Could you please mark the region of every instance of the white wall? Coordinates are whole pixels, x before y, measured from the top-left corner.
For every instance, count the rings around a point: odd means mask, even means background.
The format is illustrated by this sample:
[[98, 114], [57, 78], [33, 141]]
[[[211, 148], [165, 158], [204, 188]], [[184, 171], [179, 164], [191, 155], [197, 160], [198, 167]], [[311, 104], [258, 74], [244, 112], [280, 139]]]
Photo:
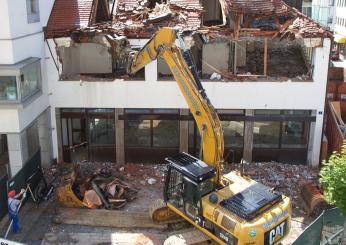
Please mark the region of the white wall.
[[[214, 106], [219, 109], [289, 109], [312, 110], [317, 111], [317, 117], [313, 143], [311, 146], [312, 151], [310, 159], [311, 163], [318, 164], [319, 159], [320, 145], [323, 121], [324, 101], [326, 88], [330, 43], [330, 39], [325, 39], [323, 43], [323, 48], [317, 48], [314, 56], [315, 72], [313, 76], [314, 82], [290, 82], [286, 81], [266, 82], [204, 82], [205, 89]], [[49, 98], [52, 109], [52, 127], [55, 127], [55, 108], [81, 107], [88, 108], [188, 108], [177, 85], [174, 81], [157, 81], [157, 65], [155, 61], [146, 66], [146, 81], [131, 81], [117, 80], [110, 82], [58, 81], [58, 74], [51, 57], [47, 61], [47, 67], [50, 98]], [[55, 158], [57, 155], [57, 148], [56, 135], [53, 134], [54, 142], [54, 150]], [[55, 45], [53, 41], [49, 40], [51, 47]], [[146, 43], [143, 39], [140, 44]]]

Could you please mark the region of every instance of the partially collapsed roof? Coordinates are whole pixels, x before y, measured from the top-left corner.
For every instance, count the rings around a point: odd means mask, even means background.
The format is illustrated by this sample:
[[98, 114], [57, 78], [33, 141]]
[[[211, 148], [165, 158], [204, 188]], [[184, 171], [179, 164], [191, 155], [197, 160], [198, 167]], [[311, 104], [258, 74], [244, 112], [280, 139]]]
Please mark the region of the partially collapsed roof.
[[[321, 37], [330, 37], [331, 33], [324, 29], [311, 19], [305, 16], [295, 9], [288, 6], [281, 0], [219, 0], [222, 8], [224, 25], [211, 27], [202, 27], [202, 21], [203, 7], [199, 0], [115, 0], [113, 18], [110, 18], [110, 13], [107, 0], [55, 0], [55, 2], [46, 29], [46, 38], [52, 38], [81, 35], [112, 34], [125, 35], [130, 38], [149, 38], [160, 27], [164, 26], [176, 28], [183, 32], [199, 31], [205, 34], [212, 33], [220, 33], [223, 35], [231, 37], [236, 31], [226, 24], [225, 18], [230, 18], [230, 13], [234, 16], [243, 16], [246, 18], [262, 19], [276, 21], [270, 24], [273, 29], [271, 32], [261, 32], [262, 28], [247, 28], [250, 26], [244, 26], [246, 30], [251, 32], [251, 35], [264, 35], [276, 37], [302, 38]], [[257, 33], [253, 32], [254, 29], [260, 30]], [[241, 32], [243, 27], [239, 26]]]

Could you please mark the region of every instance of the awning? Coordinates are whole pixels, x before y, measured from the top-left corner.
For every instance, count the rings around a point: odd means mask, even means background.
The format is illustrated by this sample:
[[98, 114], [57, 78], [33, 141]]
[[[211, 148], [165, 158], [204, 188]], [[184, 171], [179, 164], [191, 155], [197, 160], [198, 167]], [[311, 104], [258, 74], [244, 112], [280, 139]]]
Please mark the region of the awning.
[[338, 34], [334, 34], [334, 42], [341, 44], [345, 44], [346, 42], [346, 37], [342, 35]]

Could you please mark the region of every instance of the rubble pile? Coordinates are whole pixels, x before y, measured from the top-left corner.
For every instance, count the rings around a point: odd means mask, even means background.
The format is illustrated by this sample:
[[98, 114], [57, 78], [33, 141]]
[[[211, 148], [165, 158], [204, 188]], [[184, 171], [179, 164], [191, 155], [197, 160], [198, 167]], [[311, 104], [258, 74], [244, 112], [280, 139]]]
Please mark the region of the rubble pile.
[[123, 23], [124, 32], [128, 36], [132, 35], [144, 37], [149, 36], [154, 33], [155, 29], [161, 26], [172, 27], [178, 28], [182, 31], [193, 31], [198, 29], [201, 24], [200, 19], [202, 15], [203, 9], [198, 1], [179, 1], [175, 0], [167, 1], [155, 1], [143, 0], [131, 2], [123, 0], [120, 0], [118, 4], [117, 11], [113, 21], [113, 23]]
[[113, 209], [118, 209], [124, 206], [126, 203], [130, 202], [136, 198], [138, 190], [125, 181], [125, 177], [119, 173], [116, 167], [110, 163], [94, 164], [87, 162], [80, 164], [74, 164], [72, 172], [66, 174], [63, 178], [62, 184], [58, 189], [58, 200], [66, 206], [85, 206], [94, 209], [98, 208]]
[[285, 164], [274, 162], [268, 162], [264, 163], [256, 163], [244, 164], [244, 173], [251, 178], [269, 187], [274, 188], [279, 191], [290, 197], [292, 201], [294, 212], [295, 214], [300, 215], [306, 214], [300, 195], [301, 188], [305, 185], [309, 183], [318, 187], [319, 187], [319, 180], [318, 171], [314, 170], [307, 166], [303, 165], [297, 165]]

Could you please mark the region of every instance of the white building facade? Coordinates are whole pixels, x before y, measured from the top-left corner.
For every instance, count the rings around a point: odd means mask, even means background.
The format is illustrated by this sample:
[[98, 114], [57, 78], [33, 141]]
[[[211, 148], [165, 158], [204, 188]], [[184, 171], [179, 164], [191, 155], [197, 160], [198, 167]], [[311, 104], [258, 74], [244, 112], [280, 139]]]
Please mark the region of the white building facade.
[[[101, 76], [82, 75], [89, 69], [111, 69], [112, 65], [109, 55], [103, 46], [92, 44], [72, 44], [78, 51], [73, 51], [62, 48], [66, 42], [66, 48], [70, 48], [71, 37], [45, 39], [42, 28], [46, 25], [54, 1], [27, 0], [27, 5], [19, 4], [19, 0], [0, 0], [0, 19], [4, 26], [0, 33], [0, 130], [4, 147], [3, 152], [7, 152], [8, 156], [9, 175], [16, 175], [37, 148], [41, 150], [42, 165], [48, 165], [55, 158], [58, 162], [107, 161], [120, 163], [133, 162], [150, 162], [161, 163], [166, 156], [182, 150], [196, 155], [199, 150], [199, 137], [185, 101], [175, 81], [171, 78], [162, 60], [156, 60], [147, 65], [140, 76], [127, 78], [105, 78]], [[310, 79], [292, 79], [284, 76], [275, 79], [267, 77], [254, 81], [250, 79], [229, 81], [204, 79], [203, 84], [212, 103], [218, 111], [224, 127], [226, 154], [227, 162], [237, 162], [244, 158], [249, 161], [278, 161], [295, 164], [307, 164], [314, 167], [319, 165], [329, 58], [331, 42], [329, 38], [305, 38], [304, 42], [309, 44], [309, 54], [312, 71]], [[206, 45], [202, 47], [202, 57], [210, 63], [215, 62], [222, 68], [230, 59], [228, 54]], [[137, 48], [143, 46], [148, 39], [130, 38], [130, 44]], [[63, 75], [63, 70], [79, 70], [81, 75], [73, 79]], [[70, 63], [61, 61], [63, 56], [70, 57]], [[247, 50], [253, 49], [251, 45], [247, 43]], [[23, 7], [19, 12], [18, 5]]]

